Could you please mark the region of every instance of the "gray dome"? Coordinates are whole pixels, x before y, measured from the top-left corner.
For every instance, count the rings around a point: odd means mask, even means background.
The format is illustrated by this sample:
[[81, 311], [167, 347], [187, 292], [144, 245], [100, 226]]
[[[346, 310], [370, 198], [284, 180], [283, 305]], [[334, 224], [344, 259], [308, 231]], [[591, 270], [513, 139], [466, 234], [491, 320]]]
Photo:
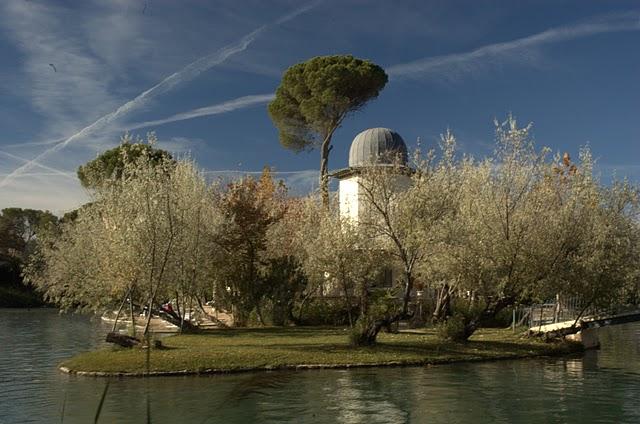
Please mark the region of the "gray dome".
[[354, 139], [351, 145], [349, 153], [349, 167], [355, 167], [366, 166], [376, 164], [392, 164], [399, 156], [402, 164], [407, 164], [407, 148], [405, 143], [401, 136], [396, 132], [386, 128], [372, 128], [359, 133]]

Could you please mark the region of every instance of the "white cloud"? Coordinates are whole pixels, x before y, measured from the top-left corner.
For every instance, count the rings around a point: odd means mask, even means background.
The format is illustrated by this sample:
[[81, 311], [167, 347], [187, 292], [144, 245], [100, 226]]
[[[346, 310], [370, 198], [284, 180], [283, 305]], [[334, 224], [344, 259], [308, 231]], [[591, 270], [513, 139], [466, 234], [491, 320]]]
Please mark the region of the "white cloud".
[[82, 187], [76, 178], [71, 179], [58, 173], [34, 173], [24, 174], [10, 185], [2, 189], [2, 195], [0, 195], [0, 208], [15, 207], [49, 210], [56, 214], [60, 215], [85, 203], [89, 200], [88, 193]]
[[[266, 104], [275, 98], [275, 94], [271, 93], [265, 94], [243, 96], [230, 100], [224, 102], [179, 113], [166, 118], [111, 127], [110, 132], [116, 133], [125, 131], [159, 126], [168, 123], [208, 116], [216, 115], [230, 112], [262, 104]], [[56, 139], [37, 142], [32, 142], [9, 144], [4, 145], [5, 148], [18, 148], [16, 147], [26, 148], [32, 146], [36, 146], [58, 144], [64, 141], [64, 139]]]
[[58, 138], [75, 130], [79, 120], [93, 117], [114, 106], [116, 99], [109, 91], [109, 85], [112, 80], [112, 73], [105, 69], [104, 63], [82, 42], [82, 31], [70, 23], [79, 17], [70, 9], [57, 6], [53, 3], [29, 1], [5, 1], [0, 7], [2, 25], [7, 29], [7, 33], [21, 53], [22, 78], [7, 85], [6, 89], [20, 97], [27, 98], [35, 109], [41, 115], [48, 137]]
[[[46, 174], [39, 174], [42, 175], [56, 175], [70, 178], [75, 179], [75, 173], [62, 171], [58, 169], [44, 165], [34, 161], [34, 165], [50, 172]], [[5, 151], [0, 151], [0, 154], [23, 163], [29, 162], [29, 160]], [[36, 175], [35, 173], [30, 175]]]
[[190, 154], [194, 150], [204, 145], [205, 141], [199, 138], [179, 137], [172, 137], [168, 139], [159, 138], [158, 140], [157, 147], [178, 155]]
[[87, 136], [100, 131], [105, 131], [119, 119], [140, 108], [153, 98], [169, 91], [183, 82], [191, 80], [205, 71], [224, 62], [230, 57], [244, 50], [260, 35], [272, 25], [276, 25], [282, 24], [292, 19], [318, 5], [321, 2], [317, 1], [298, 8], [276, 20], [273, 24], [267, 24], [263, 25], [236, 41], [211, 54], [205, 56], [191, 63], [180, 70], [165, 78], [160, 82], [119, 107], [115, 110], [101, 117], [91, 124], [59, 143], [52, 146], [36, 156], [33, 160], [22, 165], [0, 180], [0, 187], [5, 186], [22, 173], [26, 173], [39, 162], [48, 156], [63, 149], [72, 142], [83, 140]]
[[252, 95], [241, 97], [221, 103], [184, 112], [173, 115], [167, 118], [131, 124], [127, 127], [130, 129], [135, 129], [151, 127], [162, 125], [168, 123], [200, 117], [221, 114], [269, 102], [275, 98], [275, 94], [269, 93], [270, 94]]
[[391, 66], [386, 70], [392, 78], [411, 77], [416, 78], [434, 76], [449, 78], [456, 78], [478, 70], [482, 66], [495, 66], [508, 61], [514, 61], [536, 62], [536, 54], [531, 48], [546, 44], [550, 44], [603, 33], [640, 30], [639, 13], [625, 13], [618, 15], [605, 17], [597, 21], [551, 29], [529, 36], [506, 42], [491, 44], [466, 52], [425, 58], [410, 62]]

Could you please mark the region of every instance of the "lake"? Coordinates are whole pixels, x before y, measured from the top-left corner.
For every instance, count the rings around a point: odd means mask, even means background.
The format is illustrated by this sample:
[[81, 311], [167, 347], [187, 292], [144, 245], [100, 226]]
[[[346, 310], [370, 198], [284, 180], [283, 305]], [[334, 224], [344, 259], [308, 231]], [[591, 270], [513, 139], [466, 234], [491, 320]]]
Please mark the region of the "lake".
[[[334, 370], [286, 371], [225, 375], [111, 379], [100, 420], [106, 423], [145, 422], [148, 399], [152, 422], [224, 423], [281, 422], [326, 423], [548, 423], [640, 423], [640, 323], [600, 329], [601, 350], [570, 358], [532, 359], [422, 367]], [[99, 320], [77, 315], [61, 315], [50, 309], [24, 310], [0, 309], [0, 423], [60, 422], [63, 414], [65, 423], [92, 423], [107, 379], [71, 376], [58, 372], [56, 364], [76, 353], [100, 346], [106, 328]]]

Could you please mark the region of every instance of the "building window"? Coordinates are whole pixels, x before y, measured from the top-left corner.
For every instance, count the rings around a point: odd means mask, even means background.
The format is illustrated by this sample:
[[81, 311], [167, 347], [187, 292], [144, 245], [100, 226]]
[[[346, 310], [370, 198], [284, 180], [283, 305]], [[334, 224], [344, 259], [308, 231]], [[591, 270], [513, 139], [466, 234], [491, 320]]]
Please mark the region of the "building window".
[[385, 267], [379, 274], [376, 282], [376, 286], [382, 288], [391, 288], [393, 285], [393, 273], [391, 268]]

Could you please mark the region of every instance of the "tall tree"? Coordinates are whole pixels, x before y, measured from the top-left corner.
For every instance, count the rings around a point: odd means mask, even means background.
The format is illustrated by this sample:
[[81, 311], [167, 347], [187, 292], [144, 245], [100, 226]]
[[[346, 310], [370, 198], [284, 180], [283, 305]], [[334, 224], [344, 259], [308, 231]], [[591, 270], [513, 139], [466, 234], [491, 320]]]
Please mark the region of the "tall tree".
[[329, 155], [332, 148], [331, 142], [333, 134], [340, 126], [347, 115], [360, 109], [370, 100], [376, 97], [389, 80], [383, 68], [369, 61], [356, 58], [350, 55], [319, 56], [291, 67], [286, 71], [276, 92], [276, 97], [268, 108], [271, 118], [278, 129], [281, 144], [286, 148], [296, 151], [316, 148], [320, 148], [320, 188], [324, 205], [327, 206], [329, 201], [328, 186], [328, 165]]
[[304, 211], [301, 217], [302, 231], [298, 240], [298, 245], [295, 251], [309, 278], [311, 289], [315, 288], [319, 291], [339, 294], [344, 300], [350, 326], [355, 325], [351, 310], [358, 309], [365, 314], [368, 306], [369, 291], [376, 278], [384, 268], [386, 262], [374, 240], [350, 220], [341, 217], [333, 210], [321, 207], [318, 199], [311, 197], [303, 202]]
[[[134, 162], [126, 162], [122, 179], [112, 174], [94, 192], [94, 202], [78, 211], [78, 217], [64, 224], [60, 235], [43, 242], [25, 272], [27, 279], [43, 292], [46, 299], [65, 309], [83, 309], [98, 312], [120, 306], [120, 311], [128, 298], [133, 323], [135, 324], [134, 305], [145, 305], [151, 311], [158, 310], [164, 301], [174, 298], [177, 314], [163, 317], [188, 328], [190, 324], [183, 319], [185, 310], [193, 306], [193, 300], [210, 287], [207, 265], [210, 261], [207, 253], [216, 251], [209, 242], [216, 236], [219, 220], [204, 177], [191, 162], [183, 160], [177, 162], [167, 159], [158, 164], [145, 152]], [[145, 334], [149, 327], [150, 313], [145, 324]]]
[[504, 123], [496, 123], [496, 147], [494, 157], [476, 164], [466, 163], [461, 165], [461, 202], [455, 218], [449, 228], [448, 255], [443, 258], [441, 265], [447, 270], [445, 274], [455, 277], [462, 289], [470, 291], [474, 294], [466, 299], [465, 307], [459, 304], [458, 313], [464, 316], [464, 330], [450, 338], [466, 340], [485, 322], [510, 305], [526, 300], [559, 266], [559, 262], [552, 259], [557, 253], [561, 259], [565, 253], [557, 250], [567, 248], [552, 234], [557, 233], [560, 224], [553, 214], [554, 195], [548, 188], [545, 176], [548, 169], [546, 158], [547, 150], [536, 151], [530, 133], [530, 126], [519, 128], [510, 116]]
[[358, 224], [361, 230], [377, 243], [377, 248], [390, 259], [397, 274], [393, 292], [399, 292], [400, 306], [394, 310], [387, 308], [371, 308], [366, 315], [361, 316], [359, 344], [372, 345], [381, 329], [403, 319], [411, 318], [415, 313], [411, 305], [411, 296], [415, 289], [418, 268], [434, 275], [439, 251], [446, 238], [443, 228], [455, 215], [460, 195], [458, 173], [453, 158], [455, 150], [455, 139], [450, 132], [442, 136], [440, 159], [436, 162], [432, 151], [424, 159], [416, 158], [416, 168], [407, 182], [401, 174], [408, 171], [398, 163], [393, 167], [371, 167], [362, 171], [359, 186], [363, 206], [366, 211]]
[[94, 159], [79, 167], [77, 171], [77, 175], [83, 187], [91, 189], [97, 189], [108, 179], [112, 177], [121, 178], [126, 168], [125, 164], [130, 163], [135, 163], [142, 154], [148, 157], [153, 164], [163, 164], [167, 161], [173, 160], [171, 154], [166, 151], [154, 147], [157, 141], [155, 134], [151, 133], [148, 134], [146, 144], [140, 137], [134, 138], [127, 133], [121, 137], [121, 144], [117, 147], [104, 152]]
[[461, 163], [461, 200], [454, 218], [450, 223], [448, 239], [443, 246], [447, 253], [438, 264], [442, 274], [456, 280], [460, 289], [474, 294], [459, 300], [458, 311], [464, 325], [451, 338], [466, 340], [481, 326], [493, 318], [502, 310], [515, 304], [544, 299], [558, 293], [578, 296], [584, 300], [586, 307], [603, 307], [617, 303], [632, 290], [638, 275], [638, 190], [632, 185], [615, 183], [612, 187], [604, 187], [592, 176], [592, 161], [587, 151], [582, 151], [579, 164], [573, 165], [566, 155], [560, 168], [546, 159], [547, 149], [536, 150], [530, 132], [530, 126], [520, 128], [511, 116], [503, 123], [496, 123], [496, 150], [493, 158], [477, 163]]
[[220, 305], [232, 308], [235, 326], [245, 326], [251, 312], [255, 310], [259, 319], [264, 322], [261, 308], [263, 300], [270, 290], [266, 283], [268, 259], [267, 254], [267, 240], [269, 229], [283, 217], [285, 204], [284, 199], [286, 190], [283, 184], [274, 184], [269, 168], [265, 168], [260, 179], [256, 180], [250, 177], [229, 183], [226, 191], [220, 193], [217, 202], [224, 224], [216, 239], [216, 243], [224, 253], [221, 257], [215, 260], [216, 288], [216, 299]]
[[54, 230], [57, 223], [58, 219], [48, 211], [43, 211], [30, 209], [12, 208], [4, 208], [0, 214], [0, 264], [4, 264], [4, 268], [12, 275], [11, 279], [15, 284], [19, 279], [21, 266], [26, 262], [28, 258], [35, 250], [38, 236], [44, 232]]

